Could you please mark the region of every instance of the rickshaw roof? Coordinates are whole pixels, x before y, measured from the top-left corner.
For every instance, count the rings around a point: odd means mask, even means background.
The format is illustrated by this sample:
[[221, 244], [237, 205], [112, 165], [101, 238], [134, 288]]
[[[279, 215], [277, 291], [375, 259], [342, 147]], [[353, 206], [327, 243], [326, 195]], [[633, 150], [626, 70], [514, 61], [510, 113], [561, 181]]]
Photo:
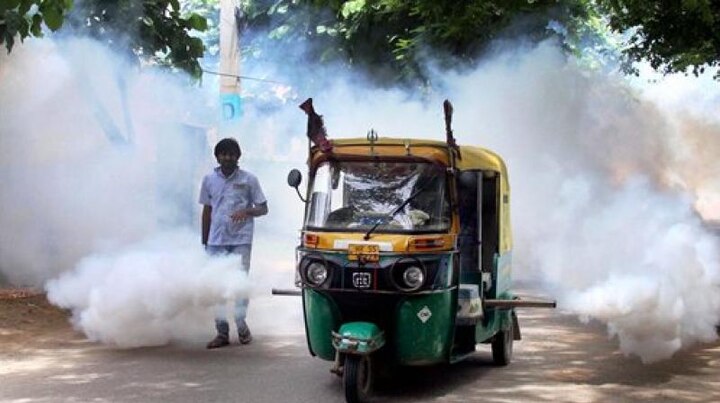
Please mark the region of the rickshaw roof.
[[[434, 140], [399, 138], [379, 138], [372, 143], [366, 138], [343, 138], [341, 139], [332, 139], [333, 145], [338, 149], [354, 147], [380, 147], [375, 151], [379, 155], [385, 154], [382, 150], [382, 146], [390, 146], [405, 147], [408, 143], [411, 149], [419, 150], [425, 148], [443, 150], [443, 154], [447, 154], [448, 144], [443, 141]], [[502, 158], [496, 153], [488, 149], [476, 146], [471, 146], [459, 145], [460, 159], [456, 159], [456, 165], [459, 170], [488, 170], [498, 172], [503, 176], [506, 176], [506, 167]], [[320, 151], [315, 149], [316, 154]], [[343, 151], [336, 150], [338, 153]]]

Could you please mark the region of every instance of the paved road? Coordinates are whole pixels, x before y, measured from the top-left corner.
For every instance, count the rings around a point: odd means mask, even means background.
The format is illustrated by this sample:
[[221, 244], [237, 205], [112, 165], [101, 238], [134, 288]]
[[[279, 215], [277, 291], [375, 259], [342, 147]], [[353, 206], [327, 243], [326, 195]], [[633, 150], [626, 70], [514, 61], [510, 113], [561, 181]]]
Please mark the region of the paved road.
[[[216, 402], [342, 402], [343, 393], [339, 379], [328, 372], [329, 363], [309, 357], [302, 334], [275, 336], [258, 334], [253, 344], [212, 351], [204, 350], [202, 343], [122, 350], [87, 342], [78, 337], [56, 343], [51, 348], [14, 352], [0, 352], [0, 402]], [[524, 310], [519, 313], [524, 339], [516, 345], [515, 360], [508, 368], [492, 367], [488, 346], [481, 345], [473, 357], [457, 365], [404, 370], [377, 391], [377, 402], [549, 402], [720, 401], [720, 343], [701, 346], [677, 354], [674, 359], [651, 365], [643, 365], [637, 358], [625, 357], [617, 351], [616, 342], [607, 339], [604, 326], [582, 324], [573, 317], [551, 310]]]

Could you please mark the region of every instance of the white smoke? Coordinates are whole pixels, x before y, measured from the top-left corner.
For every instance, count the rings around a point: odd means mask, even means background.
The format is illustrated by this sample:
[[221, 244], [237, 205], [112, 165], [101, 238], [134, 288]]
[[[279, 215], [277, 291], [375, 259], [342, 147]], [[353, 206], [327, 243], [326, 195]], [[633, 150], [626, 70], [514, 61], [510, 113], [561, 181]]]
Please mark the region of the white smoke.
[[[512, 190], [516, 278], [543, 283], [558, 299], [562, 310], [607, 323], [609, 334], [618, 338], [622, 352], [639, 356], [645, 363], [668, 357], [684, 346], [716, 339], [715, 325], [720, 322], [720, 257], [718, 237], [707, 231], [700, 217], [717, 206], [719, 162], [715, 157], [720, 138], [717, 116], [707, 112], [709, 103], [697, 100], [718, 99], [720, 84], [705, 77], [702, 85], [695, 85], [692, 77], [633, 82], [621, 76], [585, 70], [551, 43], [537, 46], [521, 46], [488, 59], [470, 73], [444, 73], [434, 78], [445, 91], [422, 104], [398, 90], [366, 91], [358, 80], [335, 80], [322, 94], [315, 94], [315, 104], [332, 137], [363, 136], [372, 127], [382, 136], [444, 138], [441, 101], [448, 96], [455, 104], [455, 134], [460, 143], [486, 146], [499, 152], [508, 162]], [[670, 103], [670, 98], [696, 101]], [[686, 85], [671, 84], [678, 79]]]
[[108, 254], [95, 254], [81, 260], [74, 270], [66, 272], [46, 284], [49, 302], [73, 310], [75, 326], [84, 331], [89, 339], [124, 347], [132, 347], [165, 344], [173, 340], [203, 340], [214, 317], [214, 307], [249, 295], [249, 284], [245, 275], [237, 272], [238, 260], [231, 256], [210, 257], [197, 246], [197, 235], [180, 231], [173, 233], [163, 233]]
[[[180, 217], [175, 201], [162, 199], [163, 191], [175, 190], [179, 175], [196, 175], [186, 167], [193, 167], [193, 161], [181, 162], [192, 146], [183, 137], [183, 124], [193, 124], [182, 119], [185, 112], [197, 105], [192, 94], [182, 95], [182, 87], [152, 73], [140, 75], [98, 44], [85, 40], [73, 40], [58, 44], [48, 41], [30, 41], [3, 58], [0, 76], [0, 177], [4, 187], [0, 200], [0, 270], [15, 284], [38, 285], [55, 275], [73, 267], [79, 259], [93, 252], [140, 240], [164, 222], [173, 222]], [[119, 78], [124, 80], [127, 93], [132, 100], [126, 107], [133, 120], [130, 126], [125, 122]], [[106, 129], [109, 122], [116, 130]], [[179, 141], [167, 141], [174, 136]]]
[[[645, 362], [666, 358], [683, 346], [716, 339], [715, 325], [720, 322], [720, 241], [705, 229], [696, 211], [700, 179], [717, 186], [718, 160], [702, 150], [720, 147], [718, 120], [700, 119], [686, 109], [672, 108], [654, 102], [665, 94], [661, 84], [632, 86], [622, 78], [584, 71], [565, 58], [556, 48], [545, 44], [525, 51], [521, 56], [511, 55], [487, 63], [469, 76], [453, 78], [460, 140], [487, 145], [506, 157], [511, 177], [517, 277], [544, 281], [553, 289], [563, 309], [607, 323], [610, 334], [618, 336], [622, 352], [636, 354]], [[674, 94], [683, 93], [687, 97], [705, 98], [708, 92], [720, 93], [720, 83], [705, 86], [673, 87]], [[680, 119], [706, 128], [701, 132], [687, 130], [691, 126], [674, 124]], [[473, 128], [486, 136], [467, 136], [464, 128]]]
[[[716, 338], [714, 326], [720, 321], [720, 262], [717, 238], [705, 230], [701, 219], [717, 208], [719, 161], [715, 158], [720, 142], [716, 107], [720, 86], [712, 80], [699, 86], [689, 77], [649, 84], [584, 70], [551, 44], [519, 47], [492, 57], [469, 73], [437, 73], [443, 91], [422, 104], [400, 90], [369, 90], [355, 77], [345, 79], [329, 72], [324, 92], [312, 95], [332, 137], [363, 136], [372, 127], [382, 136], [444, 138], [441, 101], [449, 97], [455, 105], [455, 133], [460, 143], [482, 145], [500, 152], [508, 163], [512, 188], [515, 276], [541, 283], [552, 291], [565, 311], [607, 323], [610, 335], [617, 336], [622, 350], [648, 361], [666, 358], [685, 345]], [[2, 195], [0, 269], [13, 281], [46, 280], [64, 272], [49, 288], [53, 300], [77, 310], [75, 317], [92, 338], [130, 345], [144, 345], [185, 338], [176, 319], [190, 314], [198, 324], [203, 310], [231, 293], [203, 275], [218, 264], [203, 260], [196, 232], [164, 237], [166, 247], [146, 249], [158, 237], [157, 218], [175, 210], [158, 198], [155, 189], [166, 149], [158, 152], [151, 135], [168, 125], [195, 115], [182, 105], [198, 94], [154, 76], [132, 73], [127, 75], [139, 152], [109, 150], [104, 138], [71, 76], [55, 70], [67, 63], [43, 42], [28, 43], [45, 51], [15, 51], [0, 71], [0, 132], [3, 184], [8, 183]], [[302, 168], [306, 157], [305, 118], [293, 101], [268, 113], [248, 106], [236, 128], [243, 150], [241, 166], [258, 175], [269, 199], [270, 215], [257, 220], [249, 293], [253, 296], [248, 320], [266, 330], [278, 331], [273, 322], [287, 322], [291, 331], [299, 329], [299, 301], [269, 299], [269, 287], [292, 283], [293, 251], [301, 221], [302, 205], [283, 179], [289, 167]], [[126, 328], [141, 329], [144, 321], [164, 322], [126, 340], [118, 333], [123, 327], [105, 322], [126, 318]], [[164, 268], [171, 256], [183, 256], [198, 272], [179, 262], [177, 277]], [[194, 186], [213, 163], [207, 159], [189, 181]], [[33, 84], [29, 78], [56, 77], [49, 89]], [[161, 301], [143, 300], [136, 291], [152, 289]], [[130, 266], [143, 267], [146, 275], [123, 276]], [[161, 104], [162, 118], [147, 126], [138, 122], [149, 121]], [[305, 78], [300, 71], [297, 77], [271, 77], [291, 84]], [[128, 264], [140, 255], [157, 264]], [[117, 99], [116, 90], [99, 91], [109, 99]], [[66, 114], [50, 114], [61, 103]], [[102, 175], [117, 178], [107, 185]], [[35, 63], [39, 54], [50, 62]], [[209, 136], [208, 146], [220, 136]], [[243, 70], [253, 76], [252, 65]]]
[[[211, 126], [216, 120], [216, 99], [201, 88], [192, 88], [185, 80], [161, 74], [151, 69], [141, 71], [130, 67], [99, 44], [89, 40], [73, 39], [64, 41], [28, 40], [9, 55], [3, 55], [0, 76], [0, 181], [4, 184], [0, 200], [0, 272], [14, 285], [46, 285], [50, 301], [73, 312], [73, 322], [91, 339], [126, 347], [163, 344], [172, 340], [193, 341], [210, 336], [213, 326], [213, 305], [245, 295], [258, 296], [253, 309], [261, 314], [272, 310], [267, 308], [271, 285], [292, 285], [292, 247], [266, 236], [258, 237], [288, 249], [283, 261], [258, 258], [250, 280], [238, 274], [239, 262], [207, 258], [199, 242], [197, 191], [202, 175], [212, 169]], [[253, 330], [272, 332], [280, 328], [302, 328], [292, 299], [283, 301], [285, 322], [277, 324], [259, 317]], [[290, 235], [278, 237], [295, 241], [292, 229], [275, 225]], [[269, 198], [277, 200], [278, 186], [266, 189]], [[291, 274], [280, 279], [276, 270], [283, 270]], [[271, 174], [277, 177], [279, 171], [288, 172], [284, 165]], [[256, 248], [256, 254], [268, 253], [263, 246]], [[264, 163], [266, 173], [275, 165]], [[276, 217], [289, 209], [278, 209]], [[281, 192], [291, 194], [285, 185]]]

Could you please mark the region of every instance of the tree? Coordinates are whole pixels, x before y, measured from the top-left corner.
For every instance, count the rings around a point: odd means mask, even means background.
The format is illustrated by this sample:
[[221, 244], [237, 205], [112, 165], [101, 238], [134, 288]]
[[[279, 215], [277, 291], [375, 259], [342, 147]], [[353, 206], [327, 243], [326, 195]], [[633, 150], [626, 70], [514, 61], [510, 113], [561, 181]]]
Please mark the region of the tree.
[[19, 36], [21, 40], [29, 36], [33, 36], [38, 37], [42, 36], [43, 25], [53, 31], [58, 30], [63, 24], [64, 18], [67, 12], [72, 6], [72, 0], [3, 0], [0, 4], [0, 45], [5, 43], [9, 53], [14, 45], [16, 36]]
[[541, 40], [555, 34], [547, 28], [551, 19], [564, 26], [571, 35], [577, 34], [577, 26], [587, 20], [594, 11], [589, 0], [505, 0], [499, 1], [409, 0], [259, 0], [251, 2], [247, 10], [250, 27], [264, 29], [269, 33], [267, 38], [256, 38], [256, 40], [269, 40], [281, 43], [284, 48], [307, 47], [303, 55], [311, 62], [340, 61], [346, 65], [366, 70], [372, 78], [387, 82], [402, 81], [408, 83], [426, 80], [428, 75], [421, 61], [430, 53], [435, 61], [454, 66], [473, 63], [494, 40], [506, 36], [520, 36], [534, 40]]
[[647, 60], [654, 69], [667, 73], [684, 72], [691, 68], [696, 75], [704, 71], [705, 66], [718, 66], [720, 62], [720, 2], [711, 0], [601, 0], [610, 15], [610, 24], [613, 29], [623, 32], [629, 31], [629, 43], [624, 52], [634, 61]]
[[87, 0], [73, 6], [73, 0], [4, 0], [0, 6], [0, 44], [4, 43], [10, 52], [18, 35], [21, 40], [29, 36], [39, 37], [43, 35], [43, 25], [52, 31], [67, 30], [92, 37], [104, 42], [117, 51], [130, 57], [148, 62], [182, 69], [197, 77], [202, 73], [197, 59], [203, 57], [204, 47], [201, 39], [190, 35], [190, 30], [203, 31], [207, 29], [207, 19], [196, 13], [182, 14], [179, 0]]

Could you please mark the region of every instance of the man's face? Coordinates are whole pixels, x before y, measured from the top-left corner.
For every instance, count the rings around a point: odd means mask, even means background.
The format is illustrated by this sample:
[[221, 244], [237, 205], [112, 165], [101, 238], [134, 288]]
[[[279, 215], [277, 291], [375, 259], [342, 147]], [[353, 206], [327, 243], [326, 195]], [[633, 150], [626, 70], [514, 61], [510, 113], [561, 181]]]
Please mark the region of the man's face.
[[227, 169], [231, 169], [237, 166], [240, 155], [230, 152], [222, 152], [216, 155], [217, 160], [221, 168]]

